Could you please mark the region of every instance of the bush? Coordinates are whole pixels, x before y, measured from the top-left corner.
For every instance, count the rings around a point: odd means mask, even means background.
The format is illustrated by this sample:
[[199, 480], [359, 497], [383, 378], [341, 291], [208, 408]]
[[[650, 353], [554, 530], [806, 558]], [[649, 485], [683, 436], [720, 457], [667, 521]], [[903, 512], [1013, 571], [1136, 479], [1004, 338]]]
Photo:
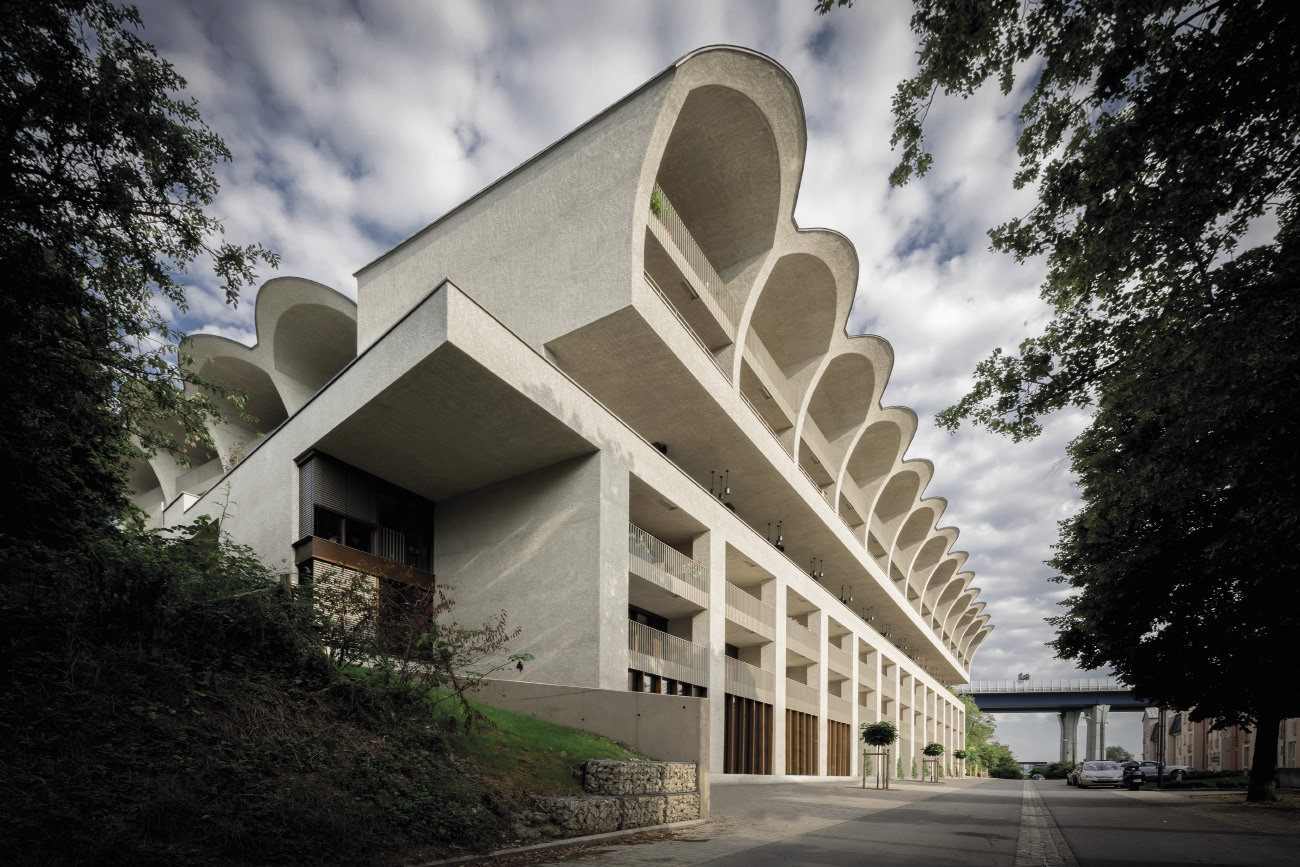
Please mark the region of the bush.
[[[1241, 772], [1236, 772], [1228, 776], [1218, 775], [1199, 778], [1194, 778], [1190, 775], [1181, 781], [1165, 780], [1162, 788], [1171, 789], [1231, 789], [1248, 787], [1249, 781], [1249, 775]], [[1148, 782], [1153, 782], [1152, 778], [1148, 776]]]
[[5, 863], [159, 864], [228, 861], [268, 863], [306, 860], [346, 865], [417, 847], [484, 849], [498, 842], [509, 812], [499, 796], [456, 772], [429, 703], [409, 681], [351, 673], [332, 664], [320, 647], [312, 608], [285, 588], [243, 548], [223, 543], [214, 523], [204, 521], [170, 534], [123, 531], [116, 545], [101, 541], [94, 557], [95, 570], [74, 574], [34, 595], [18, 580], [0, 585], [0, 626], [5, 664], [0, 683], [0, 775], [10, 792], [22, 792], [0, 814]]
[[1048, 779], [1065, 779], [1073, 768], [1073, 764], [1069, 762], [1058, 762], [1049, 763], [1043, 769], [1034, 769]]

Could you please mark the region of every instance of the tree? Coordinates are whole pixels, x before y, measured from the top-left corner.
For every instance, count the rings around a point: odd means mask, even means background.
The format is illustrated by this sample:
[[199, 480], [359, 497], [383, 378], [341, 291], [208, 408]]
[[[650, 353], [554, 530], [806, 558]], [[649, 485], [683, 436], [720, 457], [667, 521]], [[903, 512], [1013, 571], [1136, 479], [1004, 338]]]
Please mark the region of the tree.
[[[1074, 591], [1057, 618], [1056, 654], [1090, 669], [1107, 667], [1156, 704], [1193, 709], [1193, 719], [1254, 727], [1259, 743], [1272, 745], [1281, 719], [1300, 714], [1300, 694], [1278, 688], [1264, 660], [1289, 659], [1300, 618], [1300, 587], [1290, 555], [1299, 534], [1293, 400], [1300, 386], [1295, 334], [1300, 304], [1295, 288], [1300, 264], [1300, 9], [1282, 0], [1111, 3], [1100, 0], [1059, 0], [1027, 5], [1007, 0], [917, 0], [911, 28], [920, 36], [919, 71], [896, 91], [894, 144], [902, 150], [892, 183], [923, 175], [933, 162], [923, 137], [926, 114], [939, 92], [967, 96], [993, 78], [1004, 94], [1020, 98], [1017, 187], [1035, 186], [1039, 199], [1032, 211], [991, 230], [992, 247], [1023, 260], [1045, 256], [1049, 272], [1040, 293], [1055, 313], [1044, 333], [1024, 340], [1015, 354], [998, 349], [977, 366], [973, 391], [937, 417], [950, 431], [966, 420], [1020, 440], [1040, 433], [1042, 416], [1069, 405], [1094, 408], [1092, 424], [1068, 448], [1084, 499], [1079, 514], [1063, 522], [1052, 568]], [[1275, 799], [1275, 750], [1255, 750], [1248, 801]]]
[[[184, 336], [168, 324], [161, 305], [186, 309], [184, 275], [194, 264], [210, 265], [232, 305], [241, 287], [253, 281], [255, 263], [277, 264], [275, 255], [256, 245], [240, 247], [220, 241], [221, 223], [204, 213], [218, 189], [212, 166], [231, 157], [221, 140], [203, 124], [194, 103], [177, 96], [186, 83], [135, 31], [142, 25], [134, 8], [119, 9], [106, 0], [12, 0], [0, 6], [0, 253], [5, 288], [0, 297], [0, 336], [7, 360], [0, 368], [0, 469], [8, 489], [0, 505], [0, 551], [9, 581], [39, 573], [65, 575], [93, 562], [93, 540], [112, 536], [114, 526], [132, 513], [125, 486], [126, 461], [144, 451], [208, 442], [205, 421], [220, 414], [212, 395], [227, 396], [176, 364]], [[200, 389], [186, 397], [186, 382]]]
[[1117, 745], [1111, 745], [1106, 748], [1105, 759], [1118, 762], [1132, 761], [1134, 757], [1128, 750], [1121, 746]]

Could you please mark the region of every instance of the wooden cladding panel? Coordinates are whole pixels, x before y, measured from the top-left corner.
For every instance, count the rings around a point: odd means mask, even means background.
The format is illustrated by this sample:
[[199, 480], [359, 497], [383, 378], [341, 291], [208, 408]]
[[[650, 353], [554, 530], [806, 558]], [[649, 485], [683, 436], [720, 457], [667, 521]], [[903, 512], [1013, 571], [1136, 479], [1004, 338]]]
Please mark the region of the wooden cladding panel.
[[818, 718], [813, 715], [787, 709], [786, 714], [786, 773], [792, 775], [818, 775]]
[[827, 774], [833, 776], [851, 776], [851, 743], [850, 728], [848, 724], [835, 721], [828, 721], [828, 759]]
[[772, 734], [773, 724], [773, 710], [772, 705], [727, 693], [725, 705], [724, 773], [773, 774], [772, 760], [773, 746]]

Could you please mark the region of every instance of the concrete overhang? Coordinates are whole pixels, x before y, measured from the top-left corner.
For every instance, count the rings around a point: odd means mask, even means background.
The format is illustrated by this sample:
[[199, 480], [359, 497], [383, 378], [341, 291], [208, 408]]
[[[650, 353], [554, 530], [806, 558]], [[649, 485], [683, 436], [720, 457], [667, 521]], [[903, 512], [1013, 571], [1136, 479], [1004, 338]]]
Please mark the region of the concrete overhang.
[[330, 455], [433, 500], [441, 500], [595, 451], [597, 447], [449, 341], [413, 366], [319, 440], [316, 447]]

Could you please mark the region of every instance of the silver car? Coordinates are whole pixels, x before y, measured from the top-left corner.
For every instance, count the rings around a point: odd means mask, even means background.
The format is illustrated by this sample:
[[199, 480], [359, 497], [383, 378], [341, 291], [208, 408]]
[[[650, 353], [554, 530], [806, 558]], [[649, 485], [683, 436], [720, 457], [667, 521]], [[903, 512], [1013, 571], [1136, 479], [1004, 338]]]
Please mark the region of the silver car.
[[[1192, 769], [1188, 766], [1165, 764], [1163, 768], [1163, 779], [1176, 781], [1184, 778]], [[1162, 766], [1157, 761], [1149, 760], [1142, 760], [1139, 765], [1145, 773], [1148, 781], [1156, 781]]]
[[1123, 785], [1123, 769], [1119, 763], [1112, 761], [1088, 761], [1083, 763], [1074, 774], [1075, 784], [1078, 788], [1087, 788], [1091, 786], [1104, 786], [1119, 787]]

